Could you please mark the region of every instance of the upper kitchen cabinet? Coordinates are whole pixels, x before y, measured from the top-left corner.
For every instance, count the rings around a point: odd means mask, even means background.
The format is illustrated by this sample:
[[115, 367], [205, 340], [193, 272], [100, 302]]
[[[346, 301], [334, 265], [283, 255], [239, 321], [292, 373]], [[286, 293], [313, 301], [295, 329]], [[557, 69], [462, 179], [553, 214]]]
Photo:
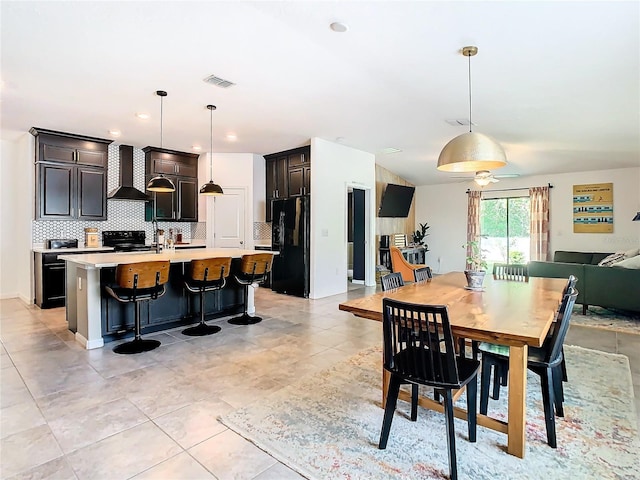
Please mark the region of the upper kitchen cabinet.
[[163, 174], [197, 178], [197, 167], [199, 155], [175, 151], [148, 146], [143, 149], [145, 153], [145, 158], [146, 174]]
[[146, 182], [156, 175], [162, 174], [172, 181], [176, 187], [176, 192], [147, 192], [153, 200], [147, 203], [145, 211], [145, 219], [149, 221], [153, 220], [198, 222], [198, 188], [197, 169], [198, 155], [153, 147], [144, 147], [145, 161]]
[[273, 200], [300, 196], [310, 194], [311, 161], [310, 160], [310, 146], [300, 148], [265, 156], [266, 166], [266, 222], [271, 221], [271, 207]]
[[33, 127], [30, 131], [35, 137], [36, 191], [36, 220], [107, 220], [106, 197], [108, 153], [108, 146], [112, 140], [84, 136], [42, 129]]

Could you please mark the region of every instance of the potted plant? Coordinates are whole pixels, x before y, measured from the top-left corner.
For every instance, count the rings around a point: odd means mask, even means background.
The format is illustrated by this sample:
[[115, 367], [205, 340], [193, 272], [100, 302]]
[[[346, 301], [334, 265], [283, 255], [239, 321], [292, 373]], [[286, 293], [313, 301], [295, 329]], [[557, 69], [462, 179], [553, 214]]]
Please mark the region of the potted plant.
[[428, 251], [428, 246], [425, 242], [425, 237], [429, 235], [425, 232], [431, 227], [427, 223], [419, 224], [420, 229], [415, 231], [412, 236], [413, 237], [413, 241], [415, 245], [424, 246], [426, 251]]
[[464, 244], [462, 247], [467, 250], [466, 264], [468, 268], [464, 272], [467, 279], [467, 288], [474, 290], [481, 290], [486, 272], [487, 264], [478, 241], [471, 241]]

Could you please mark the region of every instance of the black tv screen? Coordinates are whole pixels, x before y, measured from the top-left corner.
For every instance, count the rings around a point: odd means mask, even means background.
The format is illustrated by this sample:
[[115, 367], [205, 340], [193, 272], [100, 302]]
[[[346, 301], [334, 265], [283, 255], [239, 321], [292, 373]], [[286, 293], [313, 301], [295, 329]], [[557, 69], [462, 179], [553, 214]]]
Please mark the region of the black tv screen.
[[392, 184], [388, 184], [382, 196], [381, 204], [378, 213], [378, 217], [407, 217], [410, 209], [414, 193], [415, 187]]

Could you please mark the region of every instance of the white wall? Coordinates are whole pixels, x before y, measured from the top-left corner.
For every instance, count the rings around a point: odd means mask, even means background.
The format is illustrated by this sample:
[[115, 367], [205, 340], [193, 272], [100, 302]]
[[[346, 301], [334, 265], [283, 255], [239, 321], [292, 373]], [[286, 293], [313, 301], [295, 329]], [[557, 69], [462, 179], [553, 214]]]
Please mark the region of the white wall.
[[[375, 228], [375, 155], [317, 138], [311, 138], [312, 173], [311, 178], [311, 273], [310, 298], [321, 298], [347, 291], [347, 185], [358, 185], [364, 189], [369, 188], [371, 201], [368, 206], [370, 239], [366, 253], [369, 266], [375, 266], [375, 243], [373, 239]], [[366, 285], [375, 285], [375, 275], [374, 268], [369, 268], [365, 280]]]
[[[513, 179], [503, 179], [486, 190], [541, 186], [551, 183], [553, 187], [550, 192], [550, 209], [551, 255], [557, 250], [614, 252], [640, 246], [640, 222], [631, 222], [637, 211], [640, 211], [640, 168], [629, 168], [536, 176]], [[427, 239], [430, 251], [426, 255], [426, 262], [438, 273], [464, 269], [465, 255], [461, 246], [466, 240], [467, 189], [474, 187], [470, 181], [462, 183], [420, 186], [416, 188], [416, 223], [428, 222], [431, 227]], [[572, 194], [574, 185], [591, 183], [613, 183], [614, 201], [614, 232], [610, 234], [573, 233]]]
[[266, 165], [264, 157], [259, 155], [253, 154], [253, 160], [253, 222], [266, 222]]
[[32, 261], [31, 254], [31, 224], [34, 202], [33, 171], [34, 148], [31, 134], [26, 133], [15, 142], [3, 140], [0, 143], [0, 298], [11, 298], [18, 297], [30, 304], [33, 300], [33, 294], [31, 282]]

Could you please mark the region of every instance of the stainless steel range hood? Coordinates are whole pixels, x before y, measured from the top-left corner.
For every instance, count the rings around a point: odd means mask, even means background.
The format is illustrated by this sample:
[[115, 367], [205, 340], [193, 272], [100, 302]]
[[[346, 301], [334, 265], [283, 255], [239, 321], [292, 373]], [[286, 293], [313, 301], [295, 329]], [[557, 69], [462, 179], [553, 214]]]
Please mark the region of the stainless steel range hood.
[[107, 194], [108, 199], [116, 200], [143, 201], [150, 200], [150, 197], [143, 192], [133, 187], [133, 146], [125, 145], [119, 145], [119, 165], [120, 169], [119, 176], [119, 186]]

